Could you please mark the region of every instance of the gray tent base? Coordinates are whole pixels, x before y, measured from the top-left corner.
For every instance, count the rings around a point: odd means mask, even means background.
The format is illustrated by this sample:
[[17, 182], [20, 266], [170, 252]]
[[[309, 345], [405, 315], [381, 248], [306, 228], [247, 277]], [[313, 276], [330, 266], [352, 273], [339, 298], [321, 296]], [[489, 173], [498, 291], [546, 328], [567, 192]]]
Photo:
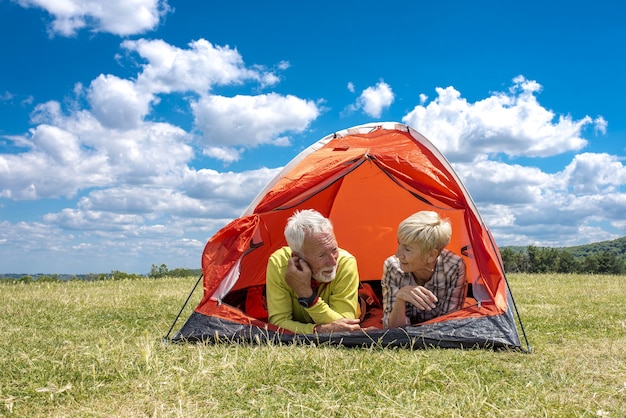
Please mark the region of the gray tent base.
[[277, 332], [255, 326], [230, 321], [193, 312], [181, 330], [172, 338], [171, 342], [192, 342], [211, 343], [228, 342], [256, 344], [266, 343], [285, 344], [335, 345], [346, 347], [371, 347], [416, 349], [435, 348], [452, 348], [471, 349], [475, 348], [521, 350], [523, 351], [511, 311], [501, 315], [449, 320], [444, 322], [389, 329], [379, 329], [327, 334], [296, 334]]

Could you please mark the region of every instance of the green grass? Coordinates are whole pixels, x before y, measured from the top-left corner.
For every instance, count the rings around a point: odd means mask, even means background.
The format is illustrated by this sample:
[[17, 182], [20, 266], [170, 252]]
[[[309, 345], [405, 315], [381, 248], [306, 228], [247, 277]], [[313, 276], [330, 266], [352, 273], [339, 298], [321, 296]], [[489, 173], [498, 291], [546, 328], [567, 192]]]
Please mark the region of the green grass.
[[[509, 280], [532, 347], [532, 353], [461, 350], [348, 349], [339, 347], [167, 344], [162, 341], [196, 279], [125, 280], [121, 281], [14, 284], [0, 284], [0, 416], [31, 417], [298, 417], [626, 417], [626, 276], [510, 275]], [[179, 329], [201, 297], [201, 287], [194, 295], [174, 330]]]

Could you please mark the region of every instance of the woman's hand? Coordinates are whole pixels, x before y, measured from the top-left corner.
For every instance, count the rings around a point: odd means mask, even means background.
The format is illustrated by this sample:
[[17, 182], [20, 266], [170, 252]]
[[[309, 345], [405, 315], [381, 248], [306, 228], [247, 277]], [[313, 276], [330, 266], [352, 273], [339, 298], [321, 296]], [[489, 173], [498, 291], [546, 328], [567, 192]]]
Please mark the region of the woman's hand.
[[399, 300], [410, 303], [417, 308], [421, 310], [430, 311], [436, 307], [437, 297], [429, 290], [422, 286], [407, 286], [400, 288], [396, 296], [396, 304]]

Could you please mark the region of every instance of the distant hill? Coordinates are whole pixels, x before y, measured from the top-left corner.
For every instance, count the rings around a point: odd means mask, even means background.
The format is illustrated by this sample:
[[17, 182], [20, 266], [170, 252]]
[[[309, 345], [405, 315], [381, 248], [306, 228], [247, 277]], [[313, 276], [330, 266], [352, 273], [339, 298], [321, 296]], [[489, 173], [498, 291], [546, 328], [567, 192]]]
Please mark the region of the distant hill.
[[585, 245], [569, 247], [562, 249], [569, 251], [576, 257], [585, 257], [593, 254], [605, 252], [613, 253], [620, 257], [626, 257], [626, 237], [622, 237], [614, 240], [598, 242]]
[[[571, 253], [575, 258], [581, 258], [600, 253], [610, 253], [614, 254], [620, 258], [626, 258], [626, 236], [614, 240], [604, 241], [577, 246], [565, 247], [554, 247], [557, 251], [566, 251]], [[529, 246], [504, 246], [499, 249], [509, 248], [518, 252], [525, 251]], [[553, 247], [537, 247], [540, 248], [553, 248]]]

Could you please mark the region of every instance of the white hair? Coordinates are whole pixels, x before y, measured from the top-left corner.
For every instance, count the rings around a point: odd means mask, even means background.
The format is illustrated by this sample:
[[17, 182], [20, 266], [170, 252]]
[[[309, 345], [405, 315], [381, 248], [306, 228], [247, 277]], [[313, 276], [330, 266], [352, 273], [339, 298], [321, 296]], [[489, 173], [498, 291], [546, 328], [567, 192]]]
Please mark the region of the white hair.
[[288, 220], [284, 232], [285, 238], [292, 251], [301, 253], [305, 238], [312, 235], [333, 233], [333, 227], [331, 221], [312, 208], [295, 212]]

